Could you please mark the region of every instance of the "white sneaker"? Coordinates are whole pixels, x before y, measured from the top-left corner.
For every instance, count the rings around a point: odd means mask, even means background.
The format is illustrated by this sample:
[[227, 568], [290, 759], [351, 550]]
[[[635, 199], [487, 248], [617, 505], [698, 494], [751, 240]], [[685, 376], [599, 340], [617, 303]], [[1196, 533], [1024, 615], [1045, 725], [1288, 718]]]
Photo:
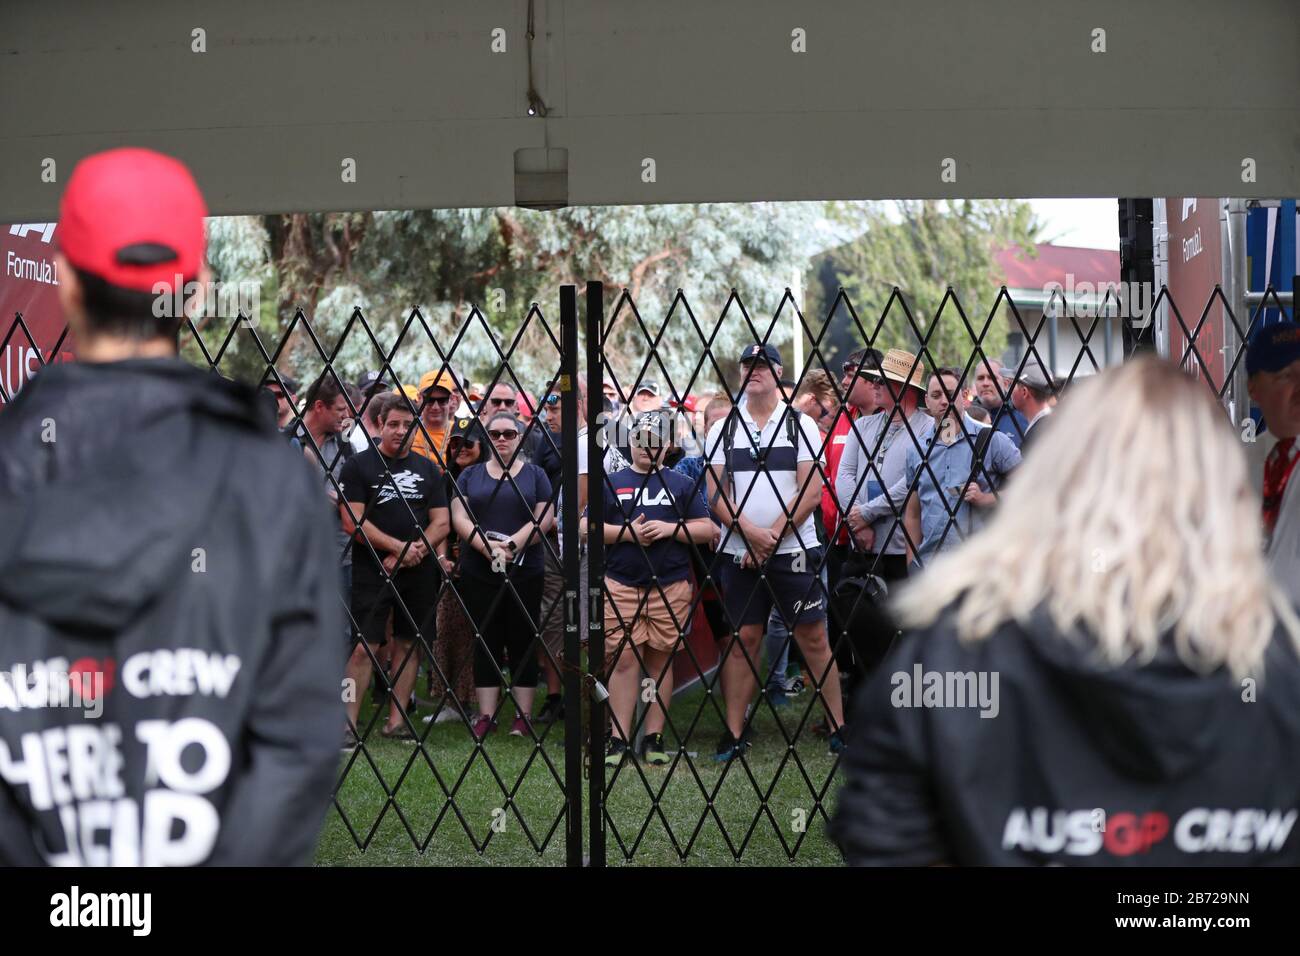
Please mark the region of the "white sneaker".
[[439, 724], [454, 721], [460, 721], [460, 714], [453, 706], [445, 706], [432, 721], [436, 724]]

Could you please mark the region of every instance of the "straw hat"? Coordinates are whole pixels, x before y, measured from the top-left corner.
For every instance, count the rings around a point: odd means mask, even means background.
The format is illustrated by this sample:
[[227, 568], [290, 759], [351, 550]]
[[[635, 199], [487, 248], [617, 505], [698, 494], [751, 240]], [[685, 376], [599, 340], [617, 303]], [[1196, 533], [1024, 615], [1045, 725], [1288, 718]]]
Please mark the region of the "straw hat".
[[880, 363], [880, 374], [887, 379], [905, 386], [912, 386], [924, 392], [924, 370], [914, 354], [902, 349], [889, 349]]

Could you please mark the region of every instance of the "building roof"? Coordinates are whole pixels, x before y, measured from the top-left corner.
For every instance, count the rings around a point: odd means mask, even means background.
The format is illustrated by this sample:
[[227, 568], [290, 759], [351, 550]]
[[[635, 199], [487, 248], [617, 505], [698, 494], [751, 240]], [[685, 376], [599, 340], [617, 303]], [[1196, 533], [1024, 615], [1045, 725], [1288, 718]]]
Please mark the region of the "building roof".
[[1120, 256], [1118, 251], [1040, 243], [1036, 245], [1037, 256], [1032, 258], [1023, 255], [1018, 247], [1007, 247], [995, 254], [996, 263], [1004, 277], [1003, 282], [1010, 289], [1040, 290], [1051, 283], [1057, 282], [1068, 286], [1067, 275], [1073, 275], [1074, 283], [1087, 282], [1092, 283], [1120, 281]]

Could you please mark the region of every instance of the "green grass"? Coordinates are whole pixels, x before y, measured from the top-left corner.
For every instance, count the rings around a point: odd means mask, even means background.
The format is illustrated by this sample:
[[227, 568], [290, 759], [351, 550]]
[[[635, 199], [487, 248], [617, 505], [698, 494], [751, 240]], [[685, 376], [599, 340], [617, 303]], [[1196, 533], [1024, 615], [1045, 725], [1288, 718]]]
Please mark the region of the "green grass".
[[[382, 739], [376, 722], [362, 751], [341, 755], [340, 774], [350, 765], [321, 834], [316, 865], [564, 866], [564, 723], [535, 728], [543, 742], [507, 736], [513, 711], [508, 703], [499, 720], [500, 726], [479, 751], [461, 722], [417, 726], [428, 734], [423, 747]], [[839, 853], [825, 837], [825, 818], [831, 816], [838, 779], [829, 779], [835, 763], [824, 742], [804, 729], [795, 747], [804, 775], [791, 756], [772, 711], [764, 703], [755, 721], [754, 745], [745, 758], [725, 768], [714, 761], [714, 750], [723, 722], [699, 685], [674, 699], [669, 726], [686, 735], [702, 705], [704, 710], [674, 763], [660, 768], [625, 762], [616, 774], [606, 772], [606, 861], [611, 865], [765, 865], [840, 865]], [[777, 713], [791, 736], [809, 703], [808, 692]], [[587, 780], [583, 781], [583, 833], [586, 840]], [[361, 719], [363, 729], [373, 712], [367, 700]], [[671, 750], [677, 740], [671, 731], [665, 736]], [[351, 822], [355, 837], [345, 824], [340, 808]], [[730, 846], [717, 823], [725, 825]]]

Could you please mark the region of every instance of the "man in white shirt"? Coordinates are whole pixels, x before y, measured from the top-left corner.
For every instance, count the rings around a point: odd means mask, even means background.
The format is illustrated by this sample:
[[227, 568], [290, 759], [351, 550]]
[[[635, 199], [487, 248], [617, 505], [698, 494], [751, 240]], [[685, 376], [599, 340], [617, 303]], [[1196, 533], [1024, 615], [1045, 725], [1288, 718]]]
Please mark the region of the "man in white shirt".
[[745, 712], [757, 689], [755, 669], [761, 640], [773, 603], [790, 628], [807, 664], [829, 720], [831, 753], [837, 753], [844, 748], [845, 734], [839, 674], [832, 658], [826, 630], [826, 599], [819, 573], [824, 554], [817, 537], [813, 514], [821, 503], [822, 483], [812, 474], [823, 460], [821, 438], [813, 422], [780, 399], [778, 384], [782, 369], [779, 352], [768, 343], [746, 346], [739, 360], [743, 376], [741, 395], [734, 410], [710, 429], [705, 444], [710, 453], [706, 471], [710, 504], [724, 531], [712, 575], [719, 585], [729, 622], [739, 638], [730, 641], [720, 668], [728, 724], [715, 754], [719, 761], [728, 761], [744, 752]]

